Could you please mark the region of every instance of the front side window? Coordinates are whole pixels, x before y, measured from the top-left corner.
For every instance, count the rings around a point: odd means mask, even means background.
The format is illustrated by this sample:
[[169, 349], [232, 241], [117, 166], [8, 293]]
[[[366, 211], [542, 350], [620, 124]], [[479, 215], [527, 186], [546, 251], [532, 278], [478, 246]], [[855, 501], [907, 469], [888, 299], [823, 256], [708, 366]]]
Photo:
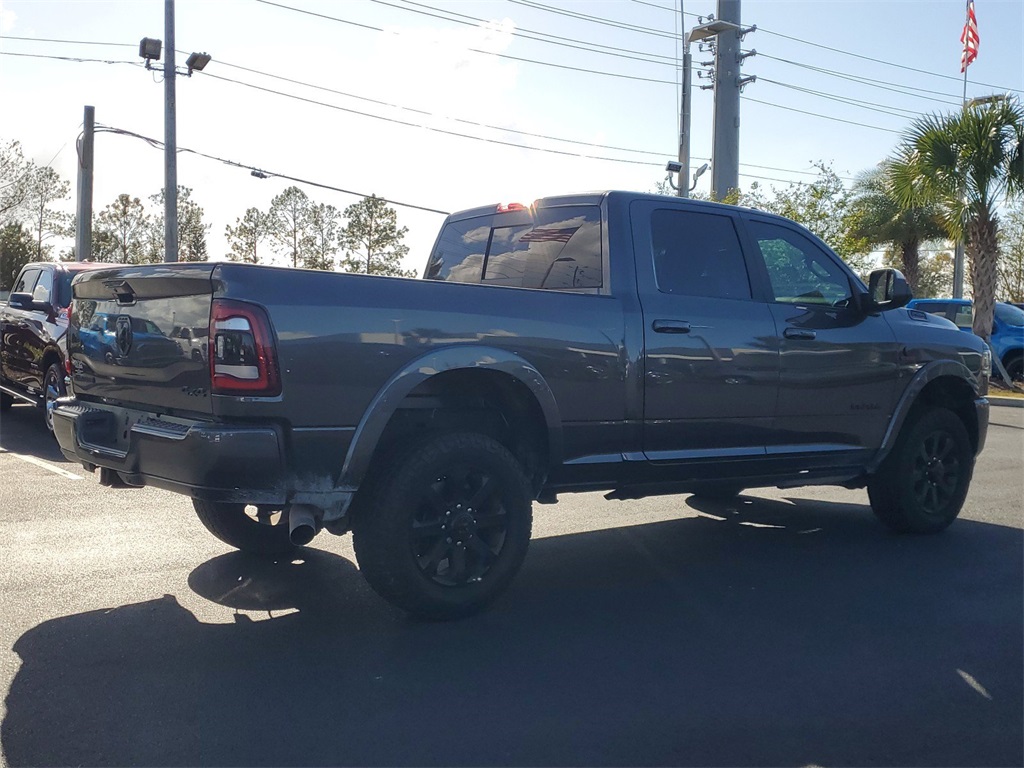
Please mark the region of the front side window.
[[531, 214], [498, 214], [448, 223], [444, 229], [427, 267], [426, 278], [456, 282], [481, 282], [492, 285], [561, 290], [598, 288], [602, 286], [602, 245], [600, 208], [596, 205], [538, 208]]
[[12, 291], [12, 293], [31, 293], [34, 289], [41, 270], [37, 269], [28, 269], [24, 271]]
[[849, 306], [852, 300], [852, 293], [849, 279], [846, 273], [832, 257], [807, 237], [794, 230], [767, 222], [751, 220], [749, 226], [765, 264], [775, 301], [780, 303], [817, 304], [829, 306]]
[[656, 281], [660, 292], [714, 298], [751, 299], [751, 288], [739, 240], [732, 219], [728, 216], [692, 211], [662, 209], [653, 211], [651, 218], [651, 237]]

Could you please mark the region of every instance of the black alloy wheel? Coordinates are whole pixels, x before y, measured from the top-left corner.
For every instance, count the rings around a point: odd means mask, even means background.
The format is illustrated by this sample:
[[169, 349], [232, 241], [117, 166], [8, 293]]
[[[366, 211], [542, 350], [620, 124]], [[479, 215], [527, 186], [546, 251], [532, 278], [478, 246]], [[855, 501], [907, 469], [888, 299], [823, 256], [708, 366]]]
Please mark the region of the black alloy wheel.
[[412, 544], [417, 565], [422, 573], [433, 582], [445, 586], [455, 586], [481, 581], [501, 554], [508, 530], [508, 515], [499, 493], [500, 487], [494, 474], [487, 469], [463, 463], [454, 467], [423, 489], [412, 524]]
[[912, 462], [913, 492], [917, 503], [924, 514], [932, 516], [941, 516], [955, 497], [961, 472], [961, 464], [954, 437], [947, 430], [937, 429], [922, 439]]
[[56, 404], [56, 400], [66, 394], [66, 390], [64, 382], [64, 371], [58, 363], [53, 363], [47, 369], [44, 380], [44, 420], [48, 431], [53, 434], [53, 410]]

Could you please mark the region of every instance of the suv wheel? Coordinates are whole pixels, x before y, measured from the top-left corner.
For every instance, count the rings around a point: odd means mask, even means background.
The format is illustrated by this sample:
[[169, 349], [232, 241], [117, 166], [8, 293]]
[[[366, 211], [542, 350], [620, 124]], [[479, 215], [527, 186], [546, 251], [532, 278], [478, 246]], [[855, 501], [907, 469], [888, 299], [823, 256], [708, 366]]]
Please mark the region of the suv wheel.
[[943, 408], [930, 408], [910, 415], [891, 452], [878, 471], [868, 482], [869, 499], [874, 513], [886, 525], [896, 532], [933, 533], [946, 529], [958, 515], [966, 497], [973, 470], [973, 453], [969, 437], [962, 421], [950, 410]]
[[498, 596], [510, 583], [526, 555], [531, 532], [532, 514], [530, 486], [514, 456], [496, 440], [480, 434], [464, 433], [440, 435], [408, 451], [370, 482], [368, 503], [359, 508], [353, 521], [354, 546], [359, 566], [373, 590], [389, 601], [417, 617], [448, 620], [474, 613]]
[[62, 397], [66, 394], [63, 369], [59, 363], [53, 363], [47, 369], [44, 380], [44, 418], [47, 429], [52, 435], [53, 431], [53, 411], [57, 398]]
[[1024, 383], [1024, 356], [1018, 354], [1005, 360], [1004, 366], [1011, 381], [1017, 384]]

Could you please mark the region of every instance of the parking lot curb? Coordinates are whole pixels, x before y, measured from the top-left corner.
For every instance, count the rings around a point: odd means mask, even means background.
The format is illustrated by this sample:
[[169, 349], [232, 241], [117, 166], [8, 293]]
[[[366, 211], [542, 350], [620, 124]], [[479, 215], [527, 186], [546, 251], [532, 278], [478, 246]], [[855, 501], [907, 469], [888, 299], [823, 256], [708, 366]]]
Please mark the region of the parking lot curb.
[[987, 399], [988, 399], [991, 405], [1014, 407], [1020, 408], [1024, 406], [1024, 398], [1002, 397], [989, 395]]

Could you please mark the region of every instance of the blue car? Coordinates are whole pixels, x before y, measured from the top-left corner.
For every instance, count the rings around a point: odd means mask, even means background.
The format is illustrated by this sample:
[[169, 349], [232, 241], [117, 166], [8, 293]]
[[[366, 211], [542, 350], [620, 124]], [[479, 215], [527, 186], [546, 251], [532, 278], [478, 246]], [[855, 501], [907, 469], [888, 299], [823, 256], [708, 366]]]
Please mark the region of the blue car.
[[[1024, 309], [1009, 303], [996, 302], [990, 342], [995, 356], [1000, 360], [1012, 380], [1019, 383], [1024, 381]], [[968, 299], [915, 299], [908, 302], [907, 308], [917, 309], [949, 319], [966, 332], [972, 332], [972, 302]]]

